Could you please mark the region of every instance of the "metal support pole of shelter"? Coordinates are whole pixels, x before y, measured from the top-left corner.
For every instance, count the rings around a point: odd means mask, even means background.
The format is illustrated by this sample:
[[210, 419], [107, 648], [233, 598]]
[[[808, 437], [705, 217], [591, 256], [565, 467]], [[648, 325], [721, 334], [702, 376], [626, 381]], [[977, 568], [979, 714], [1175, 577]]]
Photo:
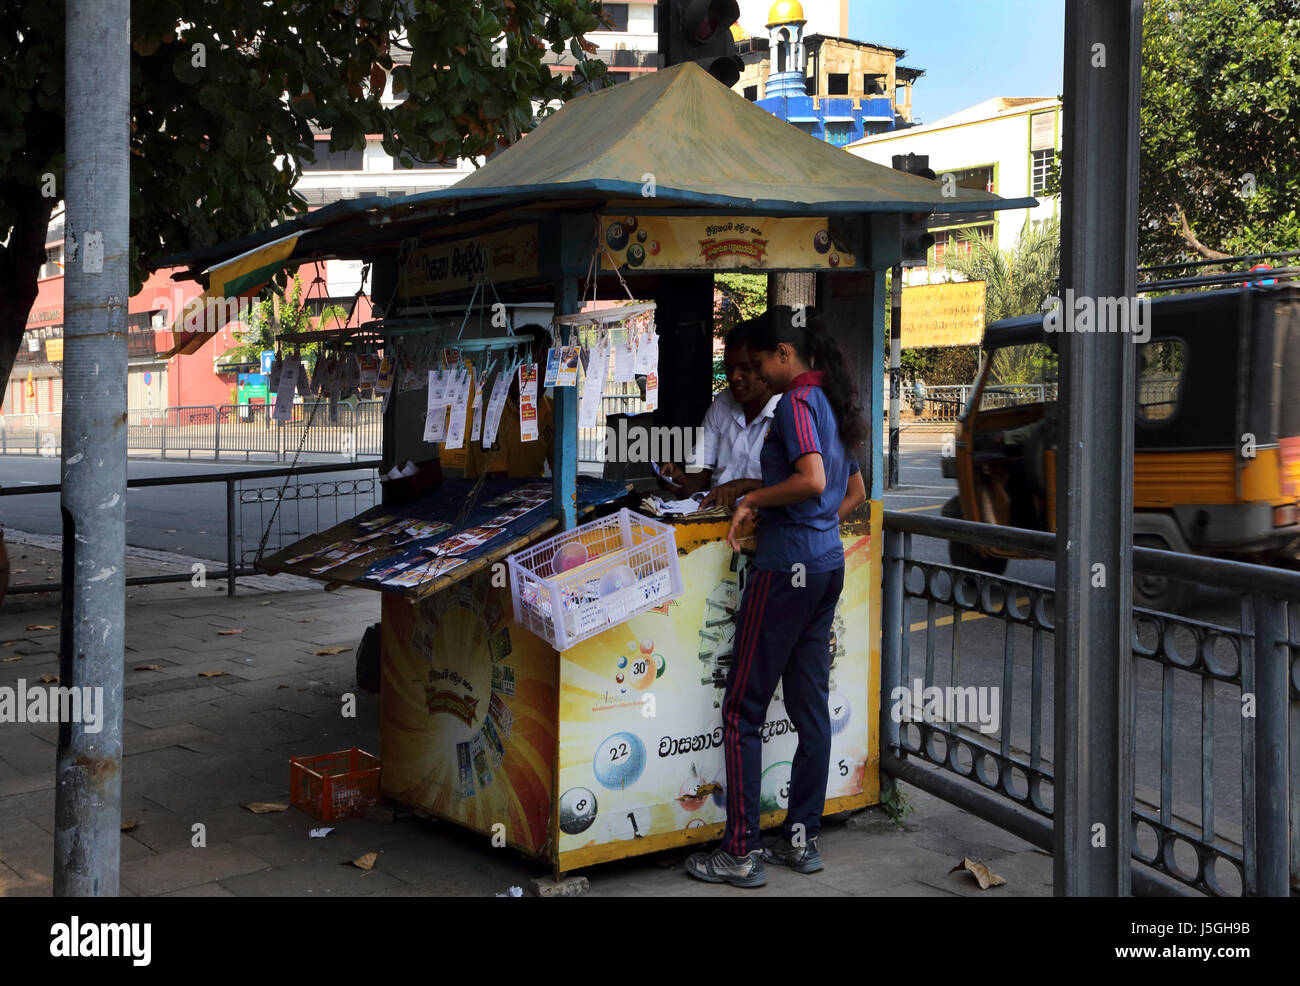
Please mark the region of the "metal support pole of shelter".
[[[1134, 341], [1114, 321], [1120, 317], [1113, 306], [1099, 306], [1097, 331], [1074, 333], [1073, 312], [1062, 306], [1059, 336], [1061, 431], [1058, 442], [1057, 516], [1064, 536], [1057, 535], [1056, 600], [1054, 891], [1057, 896], [1126, 896], [1130, 895], [1133, 785], [1132, 596], [1132, 529], [1135, 380]], [[1076, 298], [1131, 300], [1136, 297], [1138, 173], [1142, 0], [1067, 0], [1065, 23], [1061, 296], [1071, 287]]]
[[[571, 529], [577, 525], [576, 500], [578, 387], [554, 387], [554, 431], [553, 508], [554, 516], [560, 520], [562, 531]], [[555, 315], [573, 314], [579, 310], [579, 291], [577, 277], [563, 276], [556, 285]]]
[[57, 747], [53, 887], [55, 896], [117, 896], [119, 889], [125, 600], [124, 562], [127, 455], [127, 323], [129, 236], [129, 0], [103, 0], [91, 4], [68, 1], [66, 5], [65, 186], [68, 250], [64, 293], [66, 313], [61, 478], [63, 576], [60, 685], [96, 702], [100, 717], [93, 723], [82, 702], [80, 722], [60, 721]]
[[890, 317], [889, 429], [888, 436], [889, 452], [887, 487], [893, 489], [899, 486], [900, 423], [901, 385], [901, 321], [903, 270], [901, 265], [897, 264], [892, 268], [891, 279]]

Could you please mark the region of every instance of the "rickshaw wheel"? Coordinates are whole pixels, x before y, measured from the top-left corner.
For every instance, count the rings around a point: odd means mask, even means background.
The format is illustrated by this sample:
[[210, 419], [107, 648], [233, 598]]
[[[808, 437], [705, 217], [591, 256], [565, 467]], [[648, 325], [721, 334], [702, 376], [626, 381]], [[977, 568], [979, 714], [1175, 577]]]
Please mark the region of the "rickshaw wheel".
[[[987, 556], [974, 546], [954, 541], [948, 541], [950, 562], [955, 566], [972, 569], [994, 575], [1000, 575], [1005, 572], [1008, 562], [1006, 557]], [[963, 519], [959, 497], [953, 497], [944, 504], [941, 510], [941, 516], [959, 520]]]
[[[1168, 613], [1181, 613], [1188, 602], [1190, 587], [1184, 582], [1165, 576], [1152, 573], [1140, 573], [1135, 570], [1133, 577], [1133, 605]], [[1174, 550], [1164, 539], [1156, 535], [1140, 535], [1134, 538], [1135, 546], [1164, 550]]]

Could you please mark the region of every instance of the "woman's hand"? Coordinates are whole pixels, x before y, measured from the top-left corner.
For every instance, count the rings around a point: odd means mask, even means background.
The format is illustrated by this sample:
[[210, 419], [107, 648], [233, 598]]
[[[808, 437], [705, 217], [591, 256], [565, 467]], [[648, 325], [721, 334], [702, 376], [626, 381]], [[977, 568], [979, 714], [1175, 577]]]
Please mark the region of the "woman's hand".
[[738, 537], [738, 531], [743, 524], [753, 521], [757, 516], [757, 510], [743, 499], [736, 506], [726, 538], [728, 544], [736, 553], [741, 550]]

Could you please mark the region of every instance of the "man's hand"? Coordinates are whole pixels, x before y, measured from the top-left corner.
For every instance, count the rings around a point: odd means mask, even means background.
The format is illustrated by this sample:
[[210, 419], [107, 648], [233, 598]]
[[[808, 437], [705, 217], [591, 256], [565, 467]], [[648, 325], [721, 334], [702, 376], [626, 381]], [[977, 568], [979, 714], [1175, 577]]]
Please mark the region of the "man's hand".
[[757, 515], [757, 511], [745, 501], [736, 505], [727, 536], [726, 541], [733, 551], [739, 552], [741, 550], [738, 538], [738, 532], [742, 525], [755, 519]]
[[730, 509], [734, 507], [738, 498], [762, 486], [761, 481], [754, 479], [739, 479], [722, 484], [712, 489], [701, 502], [700, 509], [705, 509], [715, 506], [722, 506]]
[[676, 492], [681, 492], [684, 484], [685, 472], [672, 463], [662, 463], [659, 468], [658, 485], [662, 488]]

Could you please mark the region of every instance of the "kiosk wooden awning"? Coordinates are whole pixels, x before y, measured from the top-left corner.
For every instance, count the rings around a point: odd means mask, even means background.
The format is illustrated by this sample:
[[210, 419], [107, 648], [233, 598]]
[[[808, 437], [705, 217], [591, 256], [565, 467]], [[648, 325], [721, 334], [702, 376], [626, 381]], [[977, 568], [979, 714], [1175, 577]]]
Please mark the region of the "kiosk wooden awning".
[[813, 137], [726, 88], [693, 63], [686, 63], [574, 99], [477, 171], [449, 188], [398, 198], [375, 197], [341, 202], [240, 240], [165, 259], [163, 265], [188, 267], [194, 278], [216, 263], [300, 231], [316, 230], [316, 234], [296, 244], [284, 264], [324, 257], [372, 259], [396, 249], [407, 236], [467, 236], [502, 222], [536, 219], [563, 212], [664, 210], [686, 214], [734, 213], [779, 216], [844, 216], [868, 213], [973, 212], [1035, 206], [1035, 198], [1008, 199], [980, 190], [945, 186], [861, 159]]

